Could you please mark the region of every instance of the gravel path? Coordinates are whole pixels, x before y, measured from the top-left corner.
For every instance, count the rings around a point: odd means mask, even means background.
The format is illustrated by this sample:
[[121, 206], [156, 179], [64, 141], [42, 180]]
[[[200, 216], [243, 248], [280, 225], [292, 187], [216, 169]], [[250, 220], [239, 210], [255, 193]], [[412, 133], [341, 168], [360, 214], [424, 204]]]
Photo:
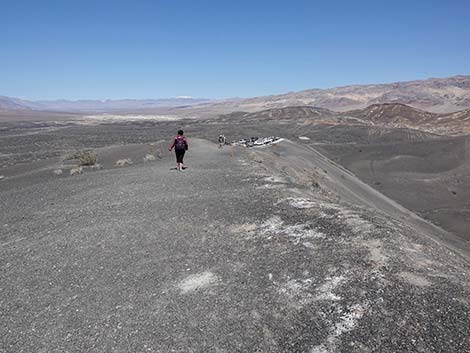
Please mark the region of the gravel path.
[[162, 160], [116, 169], [105, 169], [76, 176], [42, 178], [37, 181], [8, 179], [0, 181], [0, 352], [377, 352], [470, 352], [470, 266], [464, 258], [422, 235], [412, 226], [380, 212], [342, 202], [322, 184], [324, 176], [315, 169], [305, 171], [280, 165], [276, 158], [290, 158], [281, 147], [269, 147], [257, 152], [242, 148], [219, 148], [203, 140], [194, 140], [185, 159], [189, 168], [181, 173], [174, 170], [173, 155], [167, 154]]

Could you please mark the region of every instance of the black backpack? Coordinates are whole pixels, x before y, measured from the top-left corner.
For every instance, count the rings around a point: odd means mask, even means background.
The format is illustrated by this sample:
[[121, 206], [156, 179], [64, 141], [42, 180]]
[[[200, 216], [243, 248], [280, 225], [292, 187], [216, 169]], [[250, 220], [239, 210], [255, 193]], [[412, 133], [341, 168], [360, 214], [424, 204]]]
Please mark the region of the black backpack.
[[175, 141], [175, 150], [180, 151], [186, 150], [186, 141], [182, 138], [176, 138]]

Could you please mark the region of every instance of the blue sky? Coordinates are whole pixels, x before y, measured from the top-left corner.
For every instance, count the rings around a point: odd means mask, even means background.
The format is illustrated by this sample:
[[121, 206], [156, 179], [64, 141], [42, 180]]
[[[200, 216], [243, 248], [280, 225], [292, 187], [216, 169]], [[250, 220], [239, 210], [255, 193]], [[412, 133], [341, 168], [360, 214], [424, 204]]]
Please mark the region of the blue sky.
[[34, 99], [77, 99], [156, 98], [186, 95], [212, 98], [257, 96], [313, 88], [321, 88], [358, 83], [390, 82], [470, 73], [470, 0], [346, 1], [333, 0], [287, 1], [223, 1], [146, 1], [94, 0], [66, 1], [0, 0], [0, 95]]

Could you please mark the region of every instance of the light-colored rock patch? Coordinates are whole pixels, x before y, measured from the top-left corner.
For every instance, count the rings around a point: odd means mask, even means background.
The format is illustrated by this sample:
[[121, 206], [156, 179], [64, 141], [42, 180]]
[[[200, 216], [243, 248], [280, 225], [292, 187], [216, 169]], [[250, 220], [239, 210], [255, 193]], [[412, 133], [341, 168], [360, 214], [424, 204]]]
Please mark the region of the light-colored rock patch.
[[248, 233], [252, 233], [258, 228], [256, 224], [250, 223], [244, 223], [246, 224], [242, 224], [234, 225], [230, 227], [230, 231], [233, 233], [241, 233], [245, 234]]
[[305, 198], [289, 198], [285, 201], [287, 201], [289, 205], [295, 208], [302, 209], [312, 208], [318, 205], [317, 204], [317, 203]]
[[206, 271], [201, 273], [191, 275], [186, 278], [179, 283], [178, 286], [182, 294], [185, 294], [217, 285], [220, 280], [218, 276], [211, 272]]
[[279, 183], [283, 184], [287, 182], [286, 181], [284, 178], [276, 176], [269, 176], [262, 179], [266, 182], [273, 183]]
[[360, 320], [363, 316], [366, 311], [367, 307], [366, 305], [356, 304], [347, 308], [343, 314], [340, 318], [330, 329], [330, 333], [324, 343], [313, 347], [310, 350], [311, 353], [315, 353], [336, 352], [336, 347], [337, 343], [340, 339], [343, 334], [350, 332], [355, 328]]
[[263, 184], [265, 185], [257, 186], [256, 189], [278, 189], [284, 187], [280, 184]]
[[342, 276], [335, 276], [326, 278], [324, 283], [317, 288], [316, 292], [318, 293], [315, 298], [317, 300], [327, 300], [336, 301], [342, 298], [334, 293], [334, 290], [341, 285], [347, 280]]
[[427, 287], [431, 285], [430, 281], [424, 277], [413, 273], [407, 272], [402, 272], [401, 274], [400, 272], [400, 277], [408, 283], [415, 286], [422, 287]]
[[314, 225], [310, 222], [302, 224], [289, 225], [285, 225], [281, 218], [277, 216], [274, 216], [264, 222], [259, 228], [260, 232], [264, 234], [280, 236], [286, 236], [290, 238], [298, 240], [307, 239], [318, 239], [323, 238], [326, 236], [319, 231], [315, 229]]
[[356, 233], [369, 232], [375, 228], [369, 221], [362, 219], [357, 213], [348, 210], [342, 209], [339, 215], [338, 214], [339, 219], [343, 221], [343, 223], [347, 225]]

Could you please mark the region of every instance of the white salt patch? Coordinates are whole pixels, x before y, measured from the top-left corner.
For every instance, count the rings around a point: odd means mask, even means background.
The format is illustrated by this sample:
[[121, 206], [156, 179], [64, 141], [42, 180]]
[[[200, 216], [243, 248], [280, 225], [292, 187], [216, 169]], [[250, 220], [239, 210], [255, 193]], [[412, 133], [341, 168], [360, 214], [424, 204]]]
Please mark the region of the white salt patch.
[[176, 121], [181, 119], [175, 116], [161, 115], [132, 115], [104, 114], [98, 115], [88, 115], [83, 117], [87, 120], [96, 121]]
[[178, 284], [179, 289], [180, 289], [182, 294], [184, 294], [215, 285], [219, 282], [219, 277], [216, 275], [206, 270], [205, 272], [197, 274], [190, 275]]

